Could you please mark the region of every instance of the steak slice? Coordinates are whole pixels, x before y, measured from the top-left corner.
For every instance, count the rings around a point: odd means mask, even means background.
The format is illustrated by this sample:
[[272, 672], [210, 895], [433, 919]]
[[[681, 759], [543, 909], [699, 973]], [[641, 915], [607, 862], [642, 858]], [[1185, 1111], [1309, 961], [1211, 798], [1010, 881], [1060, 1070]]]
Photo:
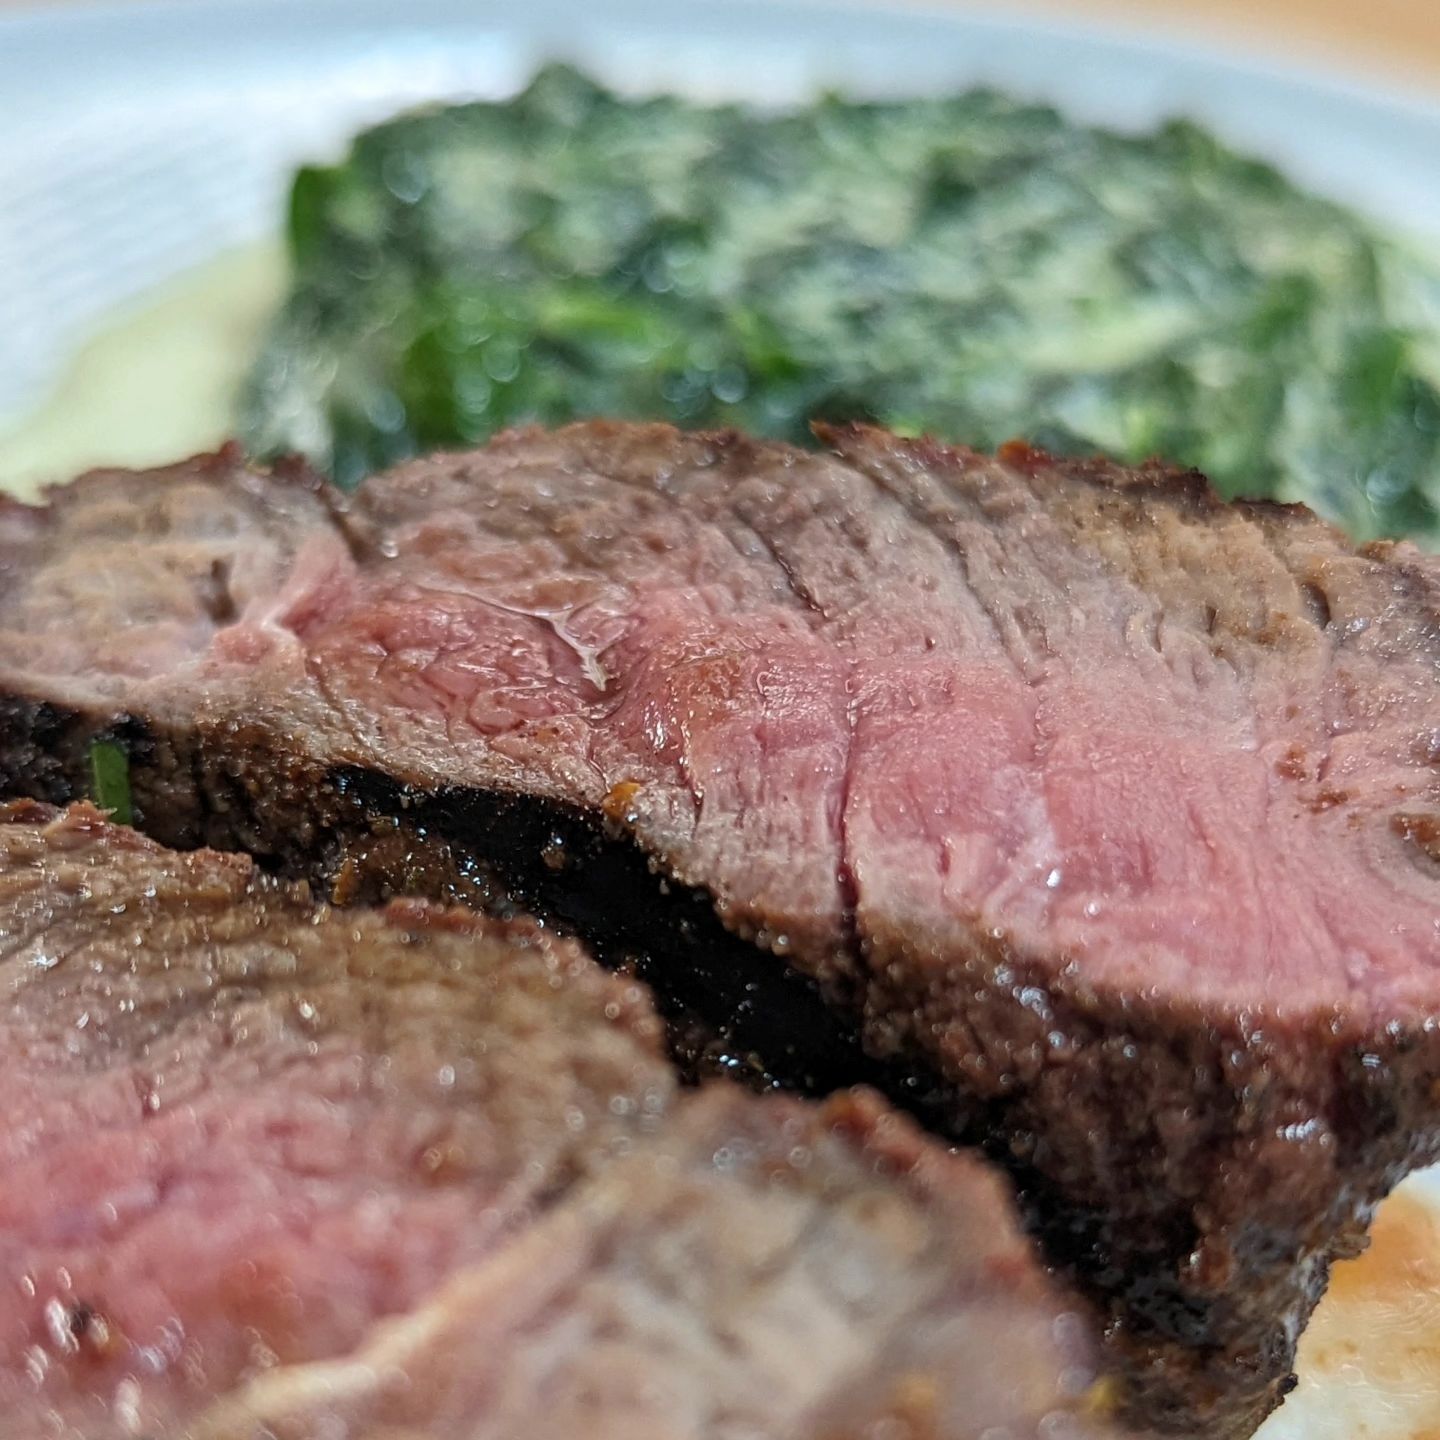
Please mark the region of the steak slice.
[[150, 476], [93, 475], [53, 494], [48, 508], [0, 511], [0, 760], [9, 789], [58, 800], [80, 792], [94, 735], [126, 745], [141, 823], [172, 844], [246, 848], [349, 899], [404, 891], [502, 905], [507, 893], [570, 924], [612, 961], [634, 962], [672, 1010], [715, 1026], [720, 1059], [811, 1088], [873, 1078], [947, 1134], [988, 1144], [1018, 1175], [1034, 1224], [1107, 1309], [1132, 1411], [1177, 1434], [1247, 1435], [1285, 1391], [1297, 1337], [1334, 1257], [1357, 1247], [1373, 1204], [1404, 1172], [1440, 1151], [1440, 567], [1405, 544], [1356, 548], [1301, 508], [1220, 504], [1196, 474], [1060, 462], [1019, 446], [992, 458], [863, 429], [825, 432], [834, 453], [605, 423], [504, 436], [482, 451], [410, 464], [343, 501], [296, 472], [266, 477], [229, 452]]
[[380, 1439], [473, 1440], [517, 1436], [759, 1437], [1081, 1435], [1078, 1409], [1094, 1372], [1088, 1332], [1041, 1272], [998, 1180], [977, 1162], [945, 1154], [874, 1097], [857, 1091], [818, 1106], [721, 1085], [677, 1095], [647, 995], [527, 921], [501, 922], [402, 900], [381, 911], [336, 912], [235, 856], [166, 851], [81, 804], [64, 813], [20, 801], [0, 811], [0, 1067], [9, 1101], [0, 1129], [0, 1401], [6, 1440]]

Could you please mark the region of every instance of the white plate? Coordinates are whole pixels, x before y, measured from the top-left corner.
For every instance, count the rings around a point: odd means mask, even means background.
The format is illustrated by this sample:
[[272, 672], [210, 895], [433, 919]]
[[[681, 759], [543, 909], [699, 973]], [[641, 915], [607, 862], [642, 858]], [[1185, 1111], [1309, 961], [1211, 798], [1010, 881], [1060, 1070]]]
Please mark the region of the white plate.
[[[1181, 113], [1386, 223], [1440, 244], [1440, 106], [1173, 44], [1049, 25], [944, 12], [715, 0], [305, 0], [135, 4], [0, 15], [0, 423], [36, 402], [80, 344], [118, 305], [219, 254], [275, 235], [290, 170], [300, 159], [333, 157], [354, 128], [424, 98], [503, 95], [545, 58], [572, 58], [625, 90], [676, 88], [698, 96], [786, 103], [828, 84], [868, 94], [934, 93], [984, 82], [1063, 106], [1074, 118], [1132, 129]], [[1305, 1340], [1301, 1389], [1263, 1431], [1265, 1440], [1432, 1440], [1440, 1426], [1440, 1181], [1425, 1176], [1390, 1208], [1376, 1259], [1351, 1269]], [[255, 317], [176, 291], [159, 332], [185, 353], [134, 355], [112, 342], [95, 363], [128, 378], [119, 405], [140, 408], [155, 434], [166, 433], [167, 376], [209, 368], [216, 386], [244, 360], [240, 334]], [[67, 414], [63, 427], [81, 431], [85, 417]], [[175, 320], [194, 309], [189, 333]]]

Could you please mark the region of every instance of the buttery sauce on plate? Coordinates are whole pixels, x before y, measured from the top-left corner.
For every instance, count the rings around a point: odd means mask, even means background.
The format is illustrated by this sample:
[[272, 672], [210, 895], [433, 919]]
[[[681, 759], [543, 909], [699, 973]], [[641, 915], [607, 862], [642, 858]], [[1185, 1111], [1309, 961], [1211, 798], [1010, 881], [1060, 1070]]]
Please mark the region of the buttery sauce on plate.
[[33, 413], [8, 426], [0, 422], [0, 490], [30, 498], [46, 483], [62, 481], [94, 465], [152, 465], [216, 446], [234, 429], [234, 398], [269, 318], [279, 303], [284, 283], [284, 261], [278, 243], [266, 243], [228, 254], [175, 280], [118, 313], [70, 362], [48, 399]]
[[1440, 1171], [1412, 1178], [1383, 1204], [1373, 1225], [1370, 1248], [1358, 1259], [1335, 1266], [1328, 1292], [1302, 1340], [1298, 1365], [1301, 1385], [1261, 1431], [1259, 1440], [1440, 1440]]

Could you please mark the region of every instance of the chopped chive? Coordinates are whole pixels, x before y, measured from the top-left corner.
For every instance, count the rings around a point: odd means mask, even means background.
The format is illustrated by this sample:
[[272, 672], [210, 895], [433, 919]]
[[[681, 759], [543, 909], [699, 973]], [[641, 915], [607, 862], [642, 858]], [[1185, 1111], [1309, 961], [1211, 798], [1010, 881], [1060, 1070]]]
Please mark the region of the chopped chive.
[[114, 741], [92, 741], [89, 752], [92, 799], [98, 807], [109, 812], [112, 819], [118, 823], [129, 825], [133, 820], [129, 775], [128, 757], [125, 750]]

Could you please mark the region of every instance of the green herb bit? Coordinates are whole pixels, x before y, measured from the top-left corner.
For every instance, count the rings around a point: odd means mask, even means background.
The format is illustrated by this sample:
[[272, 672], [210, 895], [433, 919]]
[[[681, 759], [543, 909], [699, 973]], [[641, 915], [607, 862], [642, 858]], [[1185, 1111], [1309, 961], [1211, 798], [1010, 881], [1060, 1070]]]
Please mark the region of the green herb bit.
[[112, 741], [95, 741], [90, 745], [89, 756], [92, 799], [98, 807], [109, 812], [115, 822], [127, 825], [133, 824], [128, 754], [120, 745]]

